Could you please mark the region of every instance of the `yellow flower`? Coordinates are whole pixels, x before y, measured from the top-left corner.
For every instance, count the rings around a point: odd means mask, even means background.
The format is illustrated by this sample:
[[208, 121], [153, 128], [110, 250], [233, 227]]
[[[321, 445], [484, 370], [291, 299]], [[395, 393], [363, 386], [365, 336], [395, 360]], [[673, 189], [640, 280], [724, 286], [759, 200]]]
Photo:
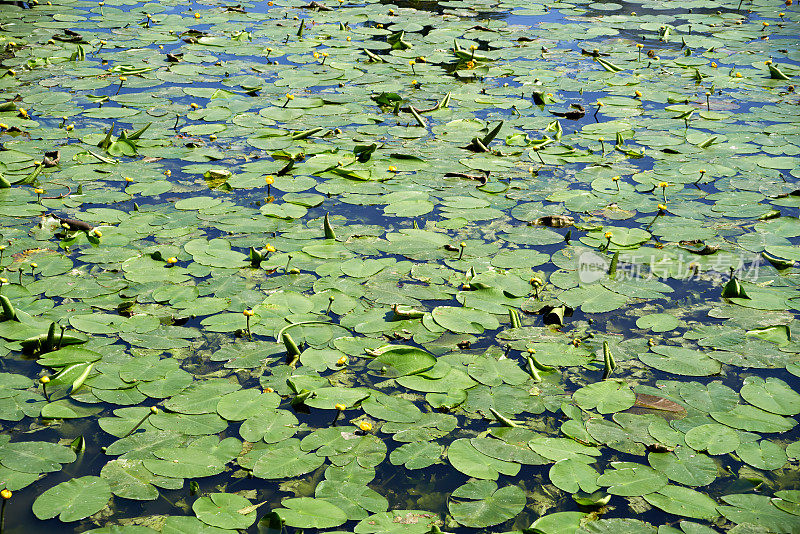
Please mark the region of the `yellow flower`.
[[265, 250], [268, 252], [275, 252], [276, 250], [276, 248], [270, 244], [268, 244], [265, 246]]
[[346, 41], [349, 41], [347, 42], [351, 41], [351, 36], [347, 36], [346, 39]]
[[658, 209], [662, 211], [666, 210], [667, 208], [667, 206], [665, 204], [659, 203], [657, 206]]
[[18, 111], [19, 116], [23, 118], [28, 118], [29, 115], [28, 114], [27, 110], [23, 108], [19, 108]]
[[11, 499], [12, 495], [12, 491], [11, 491], [7, 489], [3, 489], [0, 493], [0, 497], [1, 497], [5, 500]]
[[765, 60], [764, 62], [765, 66], [766, 64], [767, 66], [772, 64], [772, 60]]
[[274, 392], [274, 389], [270, 387], [267, 387], [263, 389], [264, 393], [270, 393]]
[[637, 48], [642, 49], [644, 45], [640, 43], [637, 43], [636, 46]]
[[178, 259], [175, 257], [171, 257], [166, 260], [166, 262], [169, 264], [174, 264], [178, 262]]
[[92, 232], [95, 237], [100, 238], [102, 237], [102, 233], [100, 229], [95, 228]]
[[347, 408], [346, 407], [344, 404], [338, 403], [334, 405], [334, 408], [339, 411], [343, 411]]
[[201, 17], [199, 13], [195, 13], [194, 16], [194, 18], [199, 19]]
[[286, 96], [287, 100], [291, 100], [290, 101], [295, 99], [294, 95], [290, 94], [286, 94]]
[[34, 269], [38, 268], [38, 264], [34, 262], [31, 262], [30, 265], [31, 268]]
[[7, 124], [3, 123], [0, 123], [0, 129], [7, 130], [9, 128]]
[[199, 105], [195, 103], [190, 103], [190, 108], [194, 109], [198, 109], [199, 107]]
[[119, 76], [119, 78], [117, 78], [121, 81], [119, 82], [125, 82], [127, 79], [127, 77], [123, 76]]
[[667, 182], [663, 181], [658, 184], [658, 187], [665, 188], [669, 186], [669, 184]]
[[389, 166], [387, 170], [394, 173], [397, 172], [397, 168], [394, 166]]
[[318, 59], [320, 57], [319, 53], [315, 51], [316, 52], [312, 52], [314, 53], [312, 54], [315, 59]]
[[250, 317], [254, 316], [254, 311], [250, 309], [246, 309], [243, 311], [243, 315], [246, 317]]
[[158, 414], [159, 411], [157, 407], [155, 406], [154, 406], [150, 408], [150, 412], [153, 414]]
[[165, 170], [164, 173], [165, 176], [170, 177], [171, 175], [171, 171], [169, 170]]
[[415, 60], [409, 60], [408, 64], [412, 66], [416, 64]]
[[0, 285], [4, 285], [9, 283], [7, 278], [0, 278]]
[[272, 185], [274, 182], [274, 176], [270, 175], [269, 175], [265, 177], [265, 181], [267, 185]]
[[49, 376], [41, 376], [39, 380], [41, 384], [46, 384], [50, 382], [50, 380]]
[[716, 62], [712, 62], [711, 65], [712, 68], [717, 68], [718, 66]]
[[135, 180], [132, 178], [127, 176], [124, 178], [126, 182], [132, 182]]
[[640, 91], [636, 90], [634, 93], [636, 97], [637, 98], [641, 99], [642, 97], [642, 93]]
[[347, 362], [347, 358], [346, 356], [342, 356], [337, 360], [336, 364], [341, 366], [346, 364]]
[[65, 127], [66, 132], [67, 131], [72, 131], [74, 128], [74, 124], [70, 124]]
[[614, 176], [613, 178], [612, 176], [612, 181], [616, 182], [620, 180], [621, 178], [621, 176]]
[[735, 75], [735, 77], [740, 78], [742, 77], [742, 74], [740, 72], [736, 72]]
[[610, 232], [606, 232], [604, 235], [605, 238], [609, 240], [612, 238], [612, 233]]
[[44, 193], [44, 190], [40, 189], [36, 188], [38, 189], [34, 189], [34, 193], [37, 193], [35, 194], [40, 195]]
[[209, 140], [211, 141], [215, 141], [217, 140], [217, 136], [213, 134], [209, 136]]
[[359, 429], [364, 432], [368, 432], [372, 430], [372, 424], [366, 421], [361, 421], [359, 424]]

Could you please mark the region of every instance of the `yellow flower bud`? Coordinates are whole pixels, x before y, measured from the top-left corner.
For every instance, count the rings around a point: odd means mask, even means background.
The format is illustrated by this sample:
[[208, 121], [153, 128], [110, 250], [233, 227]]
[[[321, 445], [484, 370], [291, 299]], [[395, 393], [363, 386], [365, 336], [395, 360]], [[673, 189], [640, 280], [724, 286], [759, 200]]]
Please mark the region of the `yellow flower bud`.
[[265, 181], [267, 185], [272, 185], [274, 182], [274, 176], [269, 175], [265, 177]]
[[254, 311], [250, 309], [246, 309], [243, 311], [243, 315], [246, 317], [250, 317], [254, 316]]
[[343, 411], [347, 408], [346, 407], [344, 404], [338, 403], [334, 405], [334, 408], [339, 411]]
[[372, 430], [372, 424], [366, 421], [361, 421], [359, 424], [359, 429], [364, 432], [368, 432]]
[[7, 489], [4, 489], [0, 491], [0, 497], [1, 497], [5, 500], [11, 499], [12, 495], [12, 491]]
[[171, 257], [166, 260], [166, 262], [169, 264], [174, 264], [178, 262], [178, 259], [175, 257]]

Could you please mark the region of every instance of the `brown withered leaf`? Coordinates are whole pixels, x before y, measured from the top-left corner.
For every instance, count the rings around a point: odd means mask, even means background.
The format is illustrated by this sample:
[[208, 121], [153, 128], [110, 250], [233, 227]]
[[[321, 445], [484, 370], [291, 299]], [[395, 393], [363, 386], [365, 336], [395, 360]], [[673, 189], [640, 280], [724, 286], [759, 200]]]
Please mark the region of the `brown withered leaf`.
[[648, 394], [637, 393], [636, 396], [635, 406], [645, 408], [676, 413], [685, 413], [686, 411], [684, 407], [675, 402], [662, 397]]

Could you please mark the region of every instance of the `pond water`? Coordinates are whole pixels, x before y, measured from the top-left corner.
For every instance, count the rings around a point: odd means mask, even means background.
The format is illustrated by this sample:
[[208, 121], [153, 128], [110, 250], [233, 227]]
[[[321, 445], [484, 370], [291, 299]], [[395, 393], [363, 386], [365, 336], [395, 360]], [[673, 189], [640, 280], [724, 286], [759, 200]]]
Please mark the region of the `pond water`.
[[476, 1], [419, 2], [275, 1], [257, 3], [54, 0], [0, 5], [0, 306], [0, 483], [4, 532], [186, 533], [299, 532], [406, 534], [495, 532], [669, 534], [800, 532], [800, 344], [799, 340], [800, 179], [799, 8], [790, 0], [698, 2]]

